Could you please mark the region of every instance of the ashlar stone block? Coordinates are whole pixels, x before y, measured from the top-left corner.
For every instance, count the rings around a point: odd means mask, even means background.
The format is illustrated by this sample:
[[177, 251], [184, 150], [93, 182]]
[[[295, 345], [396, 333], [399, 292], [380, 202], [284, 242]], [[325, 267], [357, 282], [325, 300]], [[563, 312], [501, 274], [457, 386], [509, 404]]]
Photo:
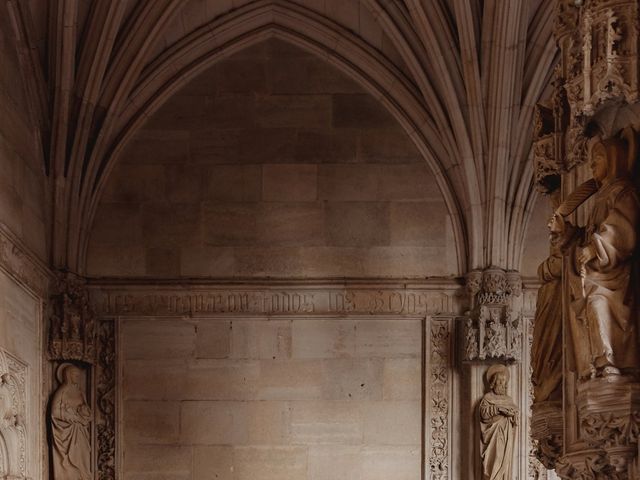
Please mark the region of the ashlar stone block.
[[234, 460], [235, 480], [301, 480], [306, 478], [307, 466], [307, 448], [299, 446], [280, 447], [262, 446], [253, 447], [238, 447], [234, 449]]
[[360, 405], [354, 402], [328, 401], [303, 401], [299, 402], [292, 402], [291, 431], [292, 441], [297, 444], [310, 445], [324, 444], [341, 445], [361, 445], [363, 440], [363, 424]]
[[180, 403], [176, 401], [127, 401], [124, 406], [124, 418], [126, 443], [151, 444], [173, 444], [177, 443], [179, 436], [179, 425]]
[[292, 347], [292, 322], [288, 320], [260, 320], [238, 320], [233, 322], [233, 327], [231, 331], [231, 357], [241, 359], [285, 359], [291, 357]]
[[296, 322], [292, 326], [293, 357], [302, 359], [317, 358], [329, 358], [352, 357], [356, 352], [356, 321], [349, 320], [327, 319], [310, 319]]

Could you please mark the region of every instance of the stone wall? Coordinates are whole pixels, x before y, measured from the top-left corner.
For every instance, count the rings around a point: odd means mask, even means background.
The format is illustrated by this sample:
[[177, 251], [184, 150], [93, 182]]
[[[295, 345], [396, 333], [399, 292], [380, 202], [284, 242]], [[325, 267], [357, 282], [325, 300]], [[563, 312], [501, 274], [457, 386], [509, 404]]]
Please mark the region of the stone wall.
[[317, 57], [273, 39], [236, 54], [205, 71], [162, 106], [130, 143], [109, 179], [95, 221], [87, 262], [90, 276], [194, 277], [203, 276], [292, 276], [296, 277], [351, 276], [443, 276], [457, 273], [454, 239], [446, 209], [433, 175], [407, 135], [375, 99], [333, 67]]
[[178, 479], [201, 480], [278, 480], [293, 479], [324, 480], [343, 478], [414, 480], [420, 477], [422, 416], [421, 408], [422, 320], [398, 317], [263, 318], [125, 318], [121, 324], [123, 388], [122, 393], [124, 480]]
[[42, 259], [46, 259], [46, 213], [44, 163], [41, 155], [33, 121], [30, 117], [16, 47], [13, 27], [5, 1], [0, 6], [0, 192], [0, 221], [28, 247]]

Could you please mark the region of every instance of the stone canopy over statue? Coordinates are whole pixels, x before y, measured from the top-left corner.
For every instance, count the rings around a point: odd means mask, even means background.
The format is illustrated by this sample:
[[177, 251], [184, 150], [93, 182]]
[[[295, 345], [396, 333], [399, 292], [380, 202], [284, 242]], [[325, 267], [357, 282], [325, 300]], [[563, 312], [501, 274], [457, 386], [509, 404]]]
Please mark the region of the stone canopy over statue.
[[[592, 148], [590, 164], [594, 179], [579, 187], [557, 210], [551, 222], [552, 232], [561, 236], [563, 254], [567, 260], [567, 280], [569, 291], [569, 304], [568, 321], [573, 350], [573, 368], [581, 379], [624, 374], [636, 375], [640, 360], [638, 342], [639, 303], [637, 298], [638, 268], [636, 252], [640, 206], [636, 187], [630, 178], [635, 158], [635, 144], [632, 133], [625, 138], [616, 137], [596, 143]], [[576, 227], [563, 219], [592, 195], [593, 203], [585, 227]]]

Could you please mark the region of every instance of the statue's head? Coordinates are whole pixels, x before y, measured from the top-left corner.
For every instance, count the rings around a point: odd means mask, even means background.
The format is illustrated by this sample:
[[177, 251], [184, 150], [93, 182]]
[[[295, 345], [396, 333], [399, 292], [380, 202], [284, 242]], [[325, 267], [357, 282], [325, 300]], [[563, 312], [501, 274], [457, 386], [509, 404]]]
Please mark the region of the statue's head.
[[61, 367], [63, 370], [59, 376], [62, 384], [69, 385], [79, 385], [81, 376], [81, 370], [77, 367], [71, 364], [66, 364]]
[[630, 146], [629, 137], [633, 133], [625, 134], [625, 138], [617, 136], [595, 143], [591, 149], [590, 166], [593, 174], [593, 178], [600, 184], [610, 182], [616, 179], [630, 176], [635, 154], [633, 145]]
[[486, 376], [489, 386], [490, 390], [494, 393], [498, 395], [506, 395], [509, 379], [509, 373], [507, 368], [503, 365], [492, 365], [487, 371]]

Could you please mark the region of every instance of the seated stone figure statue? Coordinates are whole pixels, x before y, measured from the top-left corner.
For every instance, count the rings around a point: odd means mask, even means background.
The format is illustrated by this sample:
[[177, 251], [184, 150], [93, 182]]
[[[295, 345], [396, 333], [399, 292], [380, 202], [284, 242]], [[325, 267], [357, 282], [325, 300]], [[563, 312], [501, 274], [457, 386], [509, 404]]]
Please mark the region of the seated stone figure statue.
[[638, 223], [640, 219], [640, 204], [635, 186], [630, 177], [632, 155], [628, 155], [628, 142], [618, 137], [595, 144], [592, 150], [590, 165], [598, 189], [593, 196], [593, 205], [585, 227], [574, 227], [562, 219], [560, 213], [554, 215], [552, 228], [565, 236], [563, 253], [568, 260], [568, 281], [570, 292], [569, 324], [572, 341], [576, 373], [582, 379], [613, 375], [636, 373], [639, 367], [638, 328], [638, 317], [637, 248]]

